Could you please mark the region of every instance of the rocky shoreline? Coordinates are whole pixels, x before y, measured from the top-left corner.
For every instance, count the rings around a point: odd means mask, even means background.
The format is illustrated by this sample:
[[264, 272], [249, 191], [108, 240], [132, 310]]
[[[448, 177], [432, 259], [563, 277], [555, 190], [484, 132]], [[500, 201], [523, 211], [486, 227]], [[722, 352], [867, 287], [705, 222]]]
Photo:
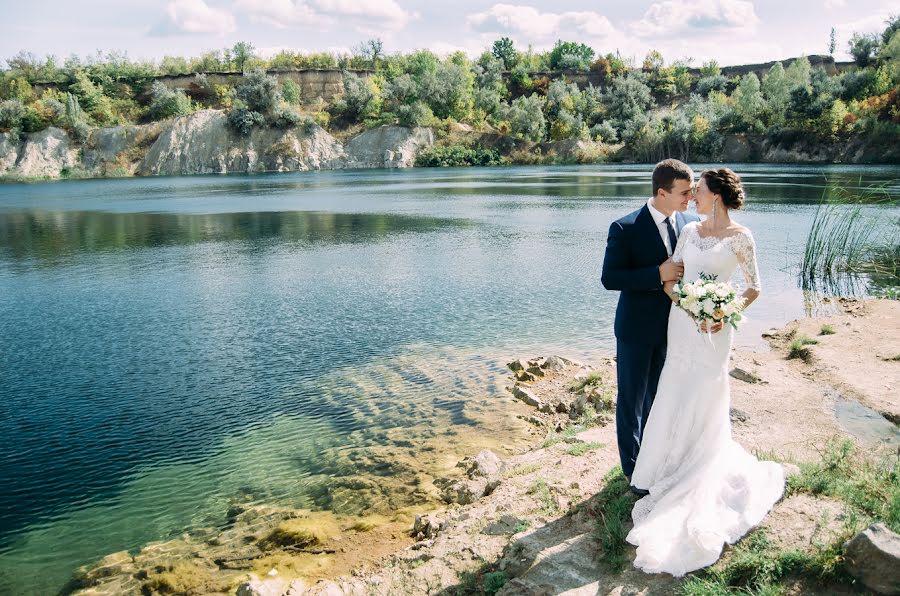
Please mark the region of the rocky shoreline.
[[[173, 176], [210, 174], [280, 172], [364, 168], [412, 168], [419, 152], [436, 144], [471, 144], [498, 149], [512, 163], [592, 163], [600, 161], [630, 161], [622, 145], [608, 145], [592, 141], [566, 140], [535, 144], [503, 136], [492, 130], [476, 131], [467, 125], [454, 124], [445, 132], [426, 127], [410, 128], [387, 124], [358, 133], [343, 141], [316, 124], [283, 128], [256, 127], [245, 137], [229, 128], [225, 111], [206, 108], [189, 115], [147, 124], [92, 129], [82, 143], [75, 140], [63, 129], [51, 127], [16, 140], [10, 133], [0, 133], [0, 181], [27, 181], [80, 178], [113, 178], [135, 176]], [[721, 157], [723, 162], [800, 163], [896, 163], [900, 156], [896, 150], [872, 147], [859, 139], [849, 143], [828, 145], [799, 141], [790, 146], [774, 144], [761, 135], [727, 134]]]
[[[392, 518], [343, 520], [330, 513], [256, 507], [231, 509], [225, 529], [203, 530], [176, 540], [148, 545], [136, 555], [114, 553], [78, 575], [69, 588], [79, 595], [161, 593], [262, 595], [419, 594], [484, 593], [515, 594], [669, 594], [682, 582], [667, 575], [646, 575], [627, 565], [613, 572], [601, 563], [596, 535], [602, 502], [615, 481], [617, 458], [613, 410], [615, 361], [609, 357], [589, 365], [555, 356], [511, 362], [509, 392], [532, 409], [525, 417], [545, 438], [536, 447], [504, 459], [487, 450], [459, 462], [457, 475], [433, 482], [447, 506], [431, 512], [399, 511]], [[900, 301], [840, 299], [832, 316], [802, 319], [766, 333], [770, 350], [734, 352], [732, 363], [732, 420], [734, 436], [744, 447], [785, 462], [815, 460], [834, 437], [849, 437], [868, 452], [899, 448], [890, 435], [874, 439], [849, 435], [834, 407], [835, 396], [856, 401], [895, 421], [900, 415], [900, 402], [894, 388], [900, 386]], [[762, 525], [777, 546], [806, 552], [839, 533], [845, 511], [834, 498], [794, 493], [780, 501]], [[858, 538], [860, 555], [844, 554], [865, 584], [881, 581], [884, 593], [893, 593], [882, 566], [896, 570], [897, 551], [886, 562], [880, 559], [898, 548], [886, 528], [874, 526]], [[789, 586], [788, 593], [803, 593], [813, 588], [800, 579]], [[796, 354], [798, 338], [814, 339], [818, 343], [803, 342], [807, 352]], [[341, 561], [324, 572], [317, 560]], [[790, 475], [800, 472], [796, 465], [785, 463]], [[830, 586], [831, 593], [845, 593], [846, 587]], [[635, 553], [629, 546], [624, 555], [631, 561]]]

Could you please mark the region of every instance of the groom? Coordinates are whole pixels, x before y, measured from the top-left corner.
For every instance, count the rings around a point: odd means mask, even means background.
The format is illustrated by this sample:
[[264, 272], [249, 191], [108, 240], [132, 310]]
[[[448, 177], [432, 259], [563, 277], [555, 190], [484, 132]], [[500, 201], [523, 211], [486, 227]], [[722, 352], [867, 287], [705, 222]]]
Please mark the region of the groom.
[[[693, 171], [682, 161], [668, 159], [656, 164], [652, 176], [652, 197], [639, 209], [613, 222], [609, 230], [601, 280], [605, 289], [621, 291], [615, 316], [615, 333], [617, 341], [617, 369], [618, 391], [616, 418], [618, 445], [622, 470], [630, 484], [643, 432], [654, 398], [666, 355], [668, 316], [672, 302], [663, 290], [664, 282], [680, 279], [684, 266], [671, 260], [681, 230], [688, 222], [700, 219], [685, 213], [693, 193]], [[640, 495], [647, 494], [646, 490], [632, 486], [632, 491]]]

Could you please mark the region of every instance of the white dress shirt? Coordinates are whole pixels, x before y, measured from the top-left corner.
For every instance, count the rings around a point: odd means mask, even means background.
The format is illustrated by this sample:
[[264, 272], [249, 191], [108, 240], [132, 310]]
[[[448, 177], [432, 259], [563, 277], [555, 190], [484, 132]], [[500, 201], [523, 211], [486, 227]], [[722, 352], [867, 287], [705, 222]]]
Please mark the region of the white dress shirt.
[[[672, 255], [675, 247], [670, 246], [668, 232], [665, 222], [667, 218], [664, 214], [658, 211], [652, 204], [652, 198], [648, 200], [647, 205], [651, 215], [656, 223], [658, 231], [669, 256]], [[674, 212], [668, 218], [677, 235], [676, 221], [675, 221]]]

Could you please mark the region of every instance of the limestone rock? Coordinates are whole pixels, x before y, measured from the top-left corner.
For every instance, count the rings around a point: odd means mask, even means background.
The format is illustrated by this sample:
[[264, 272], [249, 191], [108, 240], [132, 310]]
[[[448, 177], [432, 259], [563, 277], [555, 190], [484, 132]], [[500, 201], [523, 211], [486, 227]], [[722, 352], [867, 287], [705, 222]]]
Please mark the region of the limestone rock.
[[848, 572], [870, 589], [882, 594], [900, 594], [900, 537], [881, 523], [877, 523], [858, 534], [844, 545], [845, 564]]
[[64, 130], [54, 127], [50, 127], [45, 130], [28, 135], [20, 154], [14, 173], [22, 176], [33, 177], [59, 177], [64, 169], [74, 168], [78, 162], [78, 150], [73, 147], [68, 136]]
[[140, 175], [171, 175], [274, 171], [302, 171], [325, 168], [332, 169], [344, 167], [343, 150], [339, 143], [319, 126], [307, 134], [300, 128], [278, 129], [261, 126], [253, 128], [248, 137], [239, 136], [228, 127], [226, 114], [218, 110], [202, 110], [190, 115], [177, 118], [161, 133], [137, 169]]
[[513, 396], [527, 404], [534, 407], [539, 408], [544, 404], [529, 390], [518, 385], [515, 385], [512, 390]]
[[751, 372], [735, 367], [729, 372], [730, 376], [741, 381], [752, 384], [760, 383], [761, 381], [759, 376]]
[[730, 413], [730, 417], [733, 422], [742, 423], [746, 423], [749, 419], [749, 415], [745, 412], [739, 409], [735, 408], [731, 408]]
[[519, 372], [524, 371], [525, 367], [520, 360], [515, 360], [507, 364], [507, 367], [514, 372]]
[[270, 577], [263, 580], [251, 575], [251, 579], [241, 584], [236, 591], [236, 596], [283, 596], [288, 589], [288, 581], [275, 577]]
[[419, 127], [411, 129], [399, 126], [384, 125], [359, 134], [348, 141], [345, 147], [347, 159], [346, 165], [350, 168], [400, 168], [413, 167], [417, 153], [420, 149], [434, 145], [433, 131], [428, 128]]
[[415, 517], [412, 533], [412, 536], [418, 538], [420, 534], [423, 539], [430, 539], [436, 537], [442, 526], [437, 517], [432, 514], [420, 514]]
[[8, 133], [0, 133], [0, 175], [5, 174], [14, 168], [19, 155], [19, 142], [12, 140], [12, 135]]
[[501, 472], [503, 468], [503, 464], [499, 457], [489, 450], [481, 450], [469, 463], [467, 474], [470, 478], [495, 476]]

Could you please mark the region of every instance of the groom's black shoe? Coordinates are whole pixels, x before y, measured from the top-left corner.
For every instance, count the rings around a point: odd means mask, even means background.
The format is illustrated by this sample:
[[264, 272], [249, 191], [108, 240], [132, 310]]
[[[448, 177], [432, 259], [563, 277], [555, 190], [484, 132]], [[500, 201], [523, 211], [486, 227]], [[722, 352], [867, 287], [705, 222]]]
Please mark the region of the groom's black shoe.
[[642, 497], [650, 494], [648, 490], [638, 488], [632, 485], [630, 487], [631, 492], [636, 495]]

